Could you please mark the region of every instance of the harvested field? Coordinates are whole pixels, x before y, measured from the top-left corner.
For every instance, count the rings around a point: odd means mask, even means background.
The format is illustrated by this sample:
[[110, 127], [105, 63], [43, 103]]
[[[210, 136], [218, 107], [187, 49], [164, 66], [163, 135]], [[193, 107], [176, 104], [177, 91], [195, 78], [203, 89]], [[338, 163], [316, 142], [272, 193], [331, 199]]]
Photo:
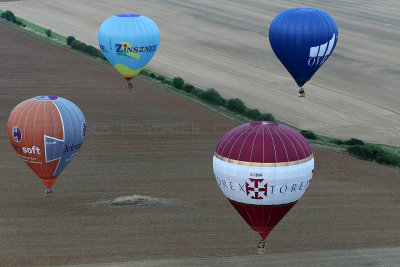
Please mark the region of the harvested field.
[[[254, 255], [259, 237], [245, 223], [222, 195], [214, 179], [212, 169], [212, 157], [216, 144], [223, 134], [238, 123], [203, 106], [141, 80], [135, 81], [133, 90], [127, 89], [125, 81], [109, 66], [33, 37], [0, 23], [0, 57], [2, 61], [0, 65], [0, 127], [0, 163], [2, 178], [0, 182], [0, 208], [2, 212], [0, 232], [0, 263], [6, 266], [19, 266], [85, 264], [150, 260], [197, 258]], [[314, 148], [316, 170], [312, 183], [303, 198], [283, 220], [267, 239], [267, 254], [300, 252], [389, 247], [400, 247], [400, 171], [370, 162], [361, 161], [348, 156]], [[71, 100], [81, 108], [87, 120], [87, 136], [84, 144], [76, 157], [55, 182], [53, 197], [45, 199], [43, 185], [12, 149], [5, 130], [9, 114], [15, 105], [28, 98], [42, 94], [54, 94]], [[131, 195], [141, 195], [168, 201], [168, 205], [121, 206], [98, 205], [99, 201], [107, 201]]]
[[[333, 2], [304, 0], [300, 1], [271, 1], [255, 0], [246, 2], [235, 0], [212, 1], [144, 0], [135, 1], [119, 0], [113, 2], [89, 0], [84, 1], [74, 0], [65, 1], [59, 0], [30, 0], [0, 3], [0, 10], [10, 9], [18, 16], [65, 35], [72, 35], [97, 47], [97, 30], [105, 19], [119, 13], [140, 13], [152, 18], [159, 26], [161, 33], [160, 49], [149, 65], [151, 69], [172, 76], [180, 76], [192, 84], [205, 88], [215, 88], [228, 98], [239, 97], [249, 106], [274, 114], [276, 118], [299, 128], [334, 137], [345, 139], [353, 137], [369, 142], [400, 146], [400, 79], [400, 60], [398, 54], [400, 39], [399, 22], [400, 2], [392, 0], [379, 2], [342, 0]], [[339, 27], [339, 39], [336, 49], [330, 58], [306, 86], [307, 97], [302, 99], [297, 98], [297, 87], [291, 77], [274, 55], [268, 40], [268, 27], [274, 16], [285, 9], [304, 6], [324, 9], [334, 17]]]

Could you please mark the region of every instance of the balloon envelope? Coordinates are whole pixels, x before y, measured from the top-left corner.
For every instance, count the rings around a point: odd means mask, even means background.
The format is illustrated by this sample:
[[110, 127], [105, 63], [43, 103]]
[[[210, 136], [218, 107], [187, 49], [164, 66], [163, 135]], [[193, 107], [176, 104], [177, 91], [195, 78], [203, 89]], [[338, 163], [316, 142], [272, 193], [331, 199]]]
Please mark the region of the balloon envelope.
[[9, 117], [7, 127], [9, 139], [16, 152], [35, 173], [40, 178], [47, 188], [51, 188], [57, 177], [73, 158], [79, 150], [84, 140], [86, 132], [86, 124], [84, 116], [79, 108], [69, 100], [54, 96], [38, 96], [22, 102], [14, 108]]
[[311, 8], [294, 8], [279, 13], [273, 20], [269, 28], [269, 38], [272, 49], [278, 58], [295, 80], [299, 87], [302, 87], [314, 74], [319, 68], [330, 56], [336, 45], [338, 37], [338, 29], [335, 21], [328, 13], [322, 10]]
[[213, 161], [214, 172], [218, 185], [229, 201], [253, 230], [259, 233], [264, 240], [272, 230], [285, 215], [296, 203], [304, 193], [310, 182], [314, 168], [314, 161], [311, 149], [306, 139], [298, 132], [287, 126], [273, 122], [253, 122], [238, 126], [223, 136], [217, 146]]
[[120, 14], [112, 17], [103, 22], [98, 33], [98, 39], [100, 48], [102, 52], [107, 59], [123, 76], [128, 81], [137, 76], [147, 63], [152, 59], [158, 48], [160, 40], [160, 33], [156, 24], [150, 19], [144, 16], [137, 14]]

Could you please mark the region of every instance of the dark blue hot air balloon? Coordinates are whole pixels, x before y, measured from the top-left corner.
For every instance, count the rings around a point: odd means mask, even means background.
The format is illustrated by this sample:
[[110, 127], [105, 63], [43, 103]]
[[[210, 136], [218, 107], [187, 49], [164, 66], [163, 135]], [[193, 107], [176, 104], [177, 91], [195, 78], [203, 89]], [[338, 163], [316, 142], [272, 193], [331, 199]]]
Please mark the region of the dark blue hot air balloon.
[[328, 13], [322, 10], [311, 8], [293, 8], [280, 13], [272, 20], [269, 30], [269, 38], [272, 49], [278, 58], [292, 76], [300, 88], [299, 95], [304, 97], [304, 91], [302, 87], [314, 74], [319, 68], [330, 56], [336, 45], [338, 37], [338, 29], [335, 21]]

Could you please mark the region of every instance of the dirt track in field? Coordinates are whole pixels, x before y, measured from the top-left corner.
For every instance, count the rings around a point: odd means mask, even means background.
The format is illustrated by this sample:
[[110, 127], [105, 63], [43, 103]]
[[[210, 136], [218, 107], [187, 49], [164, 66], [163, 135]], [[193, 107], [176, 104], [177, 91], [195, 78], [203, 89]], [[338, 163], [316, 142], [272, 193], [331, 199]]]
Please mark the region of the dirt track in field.
[[[0, 23], [0, 92], [0, 166], [1, 170], [0, 189], [0, 263], [6, 266], [54, 265], [128, 261], [253, 255], [259, 238], [245, 223], [222, 195], [214, 179], [212, 169], [212, 157], [216, 144], [225, 132], [238, 124], [234, 121], [198, 104], [141, 80], [135, 80], [134, 90], [128, 90], [125, 82], [111, 67], [35, 38]], [[268, 253], [277, 253], [388, 247], [400, 247], [400, 179], [400, 171], [315, 148], [316, 171], [309, 189], [302, 199], [268, 237]], [[54, 94], [71, 100], [81, 108], [87, 120], [87, 138], [77, 156], [60, 176], [54, 186], [55, 194], [51, 199], [44, 198], [44, 187], [13, 150], [7, 138], [6, 123], [12, 108], [23, 100], [40, 94]], [[121, 207], [110, 206], [106, 203], [118, 197], [138, 194], [164, 199], [161, 206]]]
[[[279, 119], [300, 128], [343, 139], [354, 137], [370, 142], [400, 146], [400, 60], [398, 54], [400, 41], [399, 22], [400, 2], [394, 0], [378, 2], [341, 0], [337, 1], [274, 1], [254, 0], [250, 1], [226, 0], [221, 1], [139, 0], [134, 2], [126, 0], [108, 1], [80, 0], [27, 0], [0, 4], [2, 10], [10, 9], [18, 16], [65, 35], [72, 35], [97, 47], [97, 30], [105, 19], [119, 13], [141, 13], [151, 18], [160, 26], [161, 40], [159, 50], [148, 67], [171, 76], [182, 76], [186, 81], [204, 88], [215, 88], [228, 98], [239, 97], [248, 105], [273, 114]], [[274, 16], [285, 9], [304, 6], [324, 9], [334, 17], [339, 27], [339, 39], [334, 53], [306, 86], [307, 97], [302, 99], [297, 98], [297, 87], [291, 77], [274, 55], [268, 40], [268, 27]]]

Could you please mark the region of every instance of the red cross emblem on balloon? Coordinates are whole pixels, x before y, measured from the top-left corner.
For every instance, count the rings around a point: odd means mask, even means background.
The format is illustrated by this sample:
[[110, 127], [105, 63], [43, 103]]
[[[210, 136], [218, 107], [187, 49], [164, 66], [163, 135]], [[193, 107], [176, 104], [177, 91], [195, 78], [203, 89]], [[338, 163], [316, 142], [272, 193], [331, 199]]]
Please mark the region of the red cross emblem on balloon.
[[265, 198], [263, 196], [267, 197], [267, 182], [262, 179], [249, 178], [249, 182], [252, 184], [249, 184], [246, 180], [246, 194], [251, 196], [252, 199], [261, 199]]

